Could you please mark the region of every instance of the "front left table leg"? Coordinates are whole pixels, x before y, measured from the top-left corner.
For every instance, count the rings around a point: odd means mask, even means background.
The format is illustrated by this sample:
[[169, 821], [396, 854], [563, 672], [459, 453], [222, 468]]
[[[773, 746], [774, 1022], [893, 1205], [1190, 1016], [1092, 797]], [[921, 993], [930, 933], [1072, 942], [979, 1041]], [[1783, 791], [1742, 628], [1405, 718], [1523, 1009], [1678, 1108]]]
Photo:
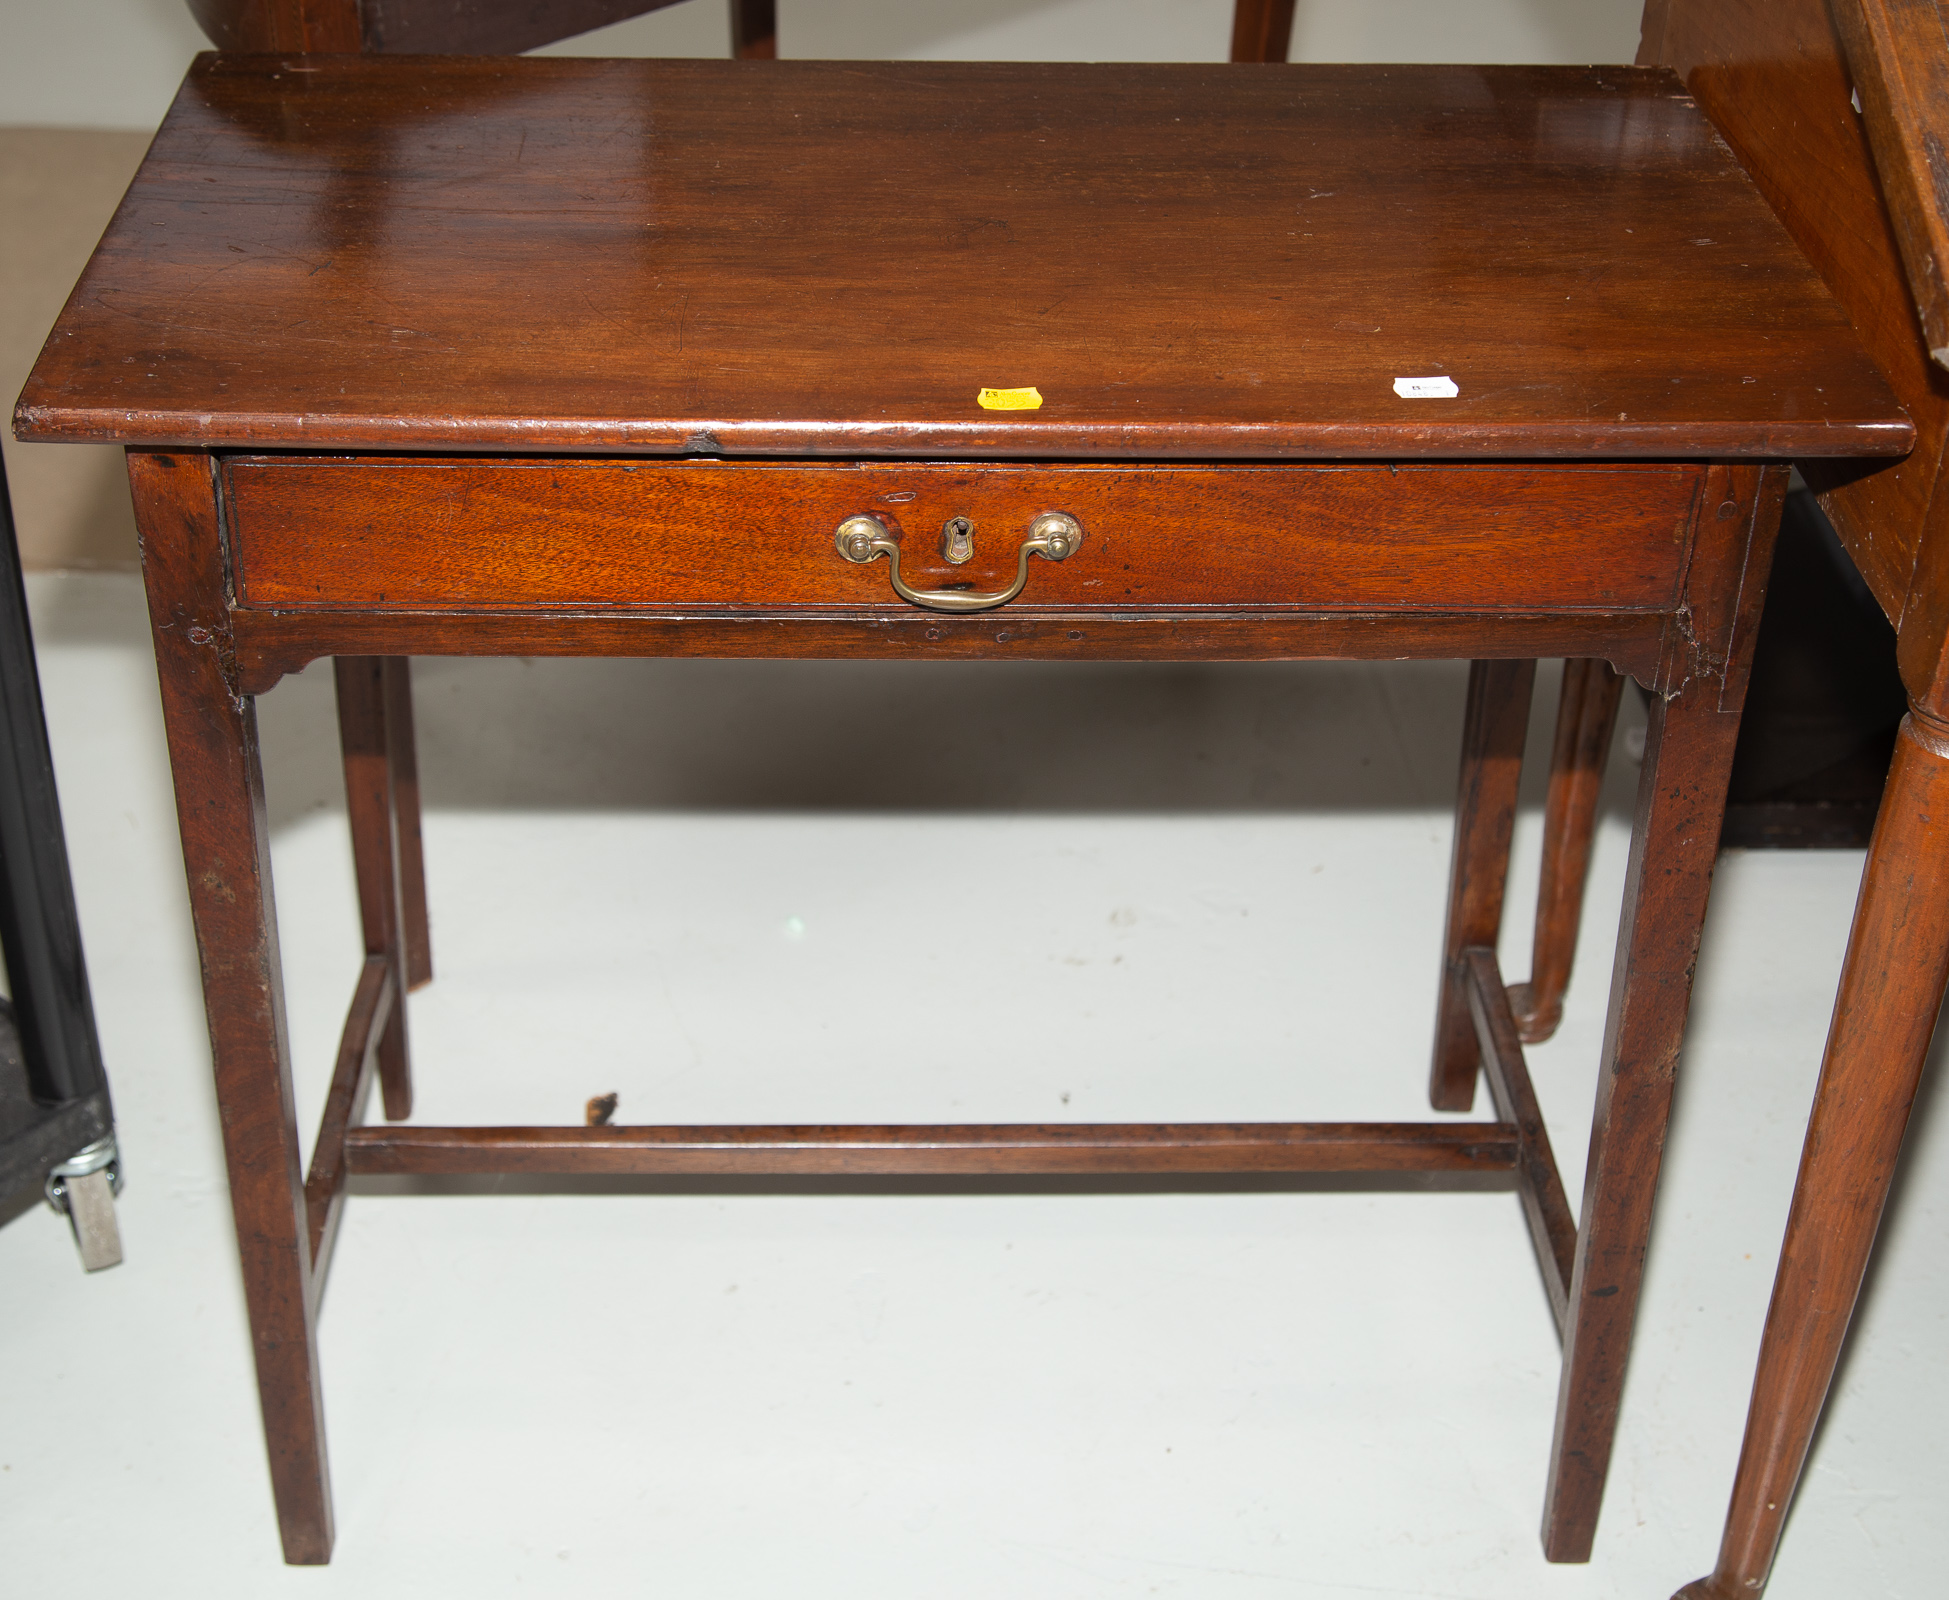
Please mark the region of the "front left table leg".
[[316, 1342], [316, 1309], [302, 1181], [302, 1151], [296, 1124], [254, 700], [235, 691], [211, 459], [198, 451], [129, 455], [190, 900], [198, 943], [219, 1110], [274, 1493], [286, 1562], [322, 1565], [331, 1555], [333, 1523]]

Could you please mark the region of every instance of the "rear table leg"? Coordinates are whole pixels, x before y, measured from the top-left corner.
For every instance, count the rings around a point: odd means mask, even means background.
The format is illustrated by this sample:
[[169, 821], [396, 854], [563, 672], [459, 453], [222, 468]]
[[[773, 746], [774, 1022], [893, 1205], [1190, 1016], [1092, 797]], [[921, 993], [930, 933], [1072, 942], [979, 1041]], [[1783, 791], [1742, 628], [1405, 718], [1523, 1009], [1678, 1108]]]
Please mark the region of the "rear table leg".
[[733, 57], [741, 59], [775, 59], [777, 53], [776, 40], [776, 0], [731, 0], [731, 43]]
[[1289, 55], [1297, 0], [1236, 0], [1230, 60], [1235, 63], [1285, 64]]
[[1558, 1025], [1575, 955], [1600, 793], [1624, 678], [1603, 660], [1573, 659], [1565, 662], [1545, 813], [1543, 846], [1530, 981], [1510, 987], [1510, 1000], [1524, 1044], [1550, 1039]]
[[1468, 688], [1444, 955], [1430, 1091], [1435, 1109], [1464, 1112], [1472, 1106], [1480, 1056], [1468, 999], [1467, 952], [1472, 946], [1494, 950], [1499, 938], [1514, 816], [1535, 671], [1534, 660], [1473, 661]]
[[[405, 675], [402, 658], [338, 657], [335, 664], [347, 802], [366, 955], [384, 957], [392, 964], [395, 996], [403, 996], [409, 987], [398, 778], [399, 728], [392, 711]], [[411, 1115], [412, 1093], [404, 1004], [394, 1004], [379, 1049], [378, 1063], [385, 1114], [394, 1121]]]
[[393, 772], [394, 818], [398, 847], [408, 986], [416, 990], [430, 982], [433, 976], [421, 831], [421, 811], [411, 679], [411, 658], [387, 657], [384, 665], [388, 746]]

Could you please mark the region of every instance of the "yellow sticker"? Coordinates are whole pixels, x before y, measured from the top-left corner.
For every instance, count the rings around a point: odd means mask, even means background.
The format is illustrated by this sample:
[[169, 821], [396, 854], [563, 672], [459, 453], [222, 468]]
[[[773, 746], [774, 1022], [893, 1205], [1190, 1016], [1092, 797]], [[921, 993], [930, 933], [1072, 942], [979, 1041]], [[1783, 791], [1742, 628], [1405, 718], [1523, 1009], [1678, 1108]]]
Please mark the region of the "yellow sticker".
[[1043, 402], [1038, 389], [1034, 387], [1004, 389], [982, 388], [977, 395], [978, 403], [983, 409], [998, 410], [1038, 410]]

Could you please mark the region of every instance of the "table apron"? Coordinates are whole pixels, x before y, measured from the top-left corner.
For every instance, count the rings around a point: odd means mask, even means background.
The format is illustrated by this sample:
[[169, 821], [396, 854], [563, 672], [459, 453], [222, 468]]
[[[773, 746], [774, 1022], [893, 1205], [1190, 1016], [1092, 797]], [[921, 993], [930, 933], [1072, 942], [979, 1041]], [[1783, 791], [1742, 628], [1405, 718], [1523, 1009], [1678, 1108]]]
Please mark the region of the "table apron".
[[1119, 617], [1001, 612], [961, 618], [921, 614], [662, 616], [635, 614], [485, 613], [461, 616], [417, 613], [293, 613], [234, 608], [228, 615], [237, 688], [244, 694], [265, 693], [283, 677], [324, 656], [568, 656], [817, 659], [1079, 661], [1257, 661], [1587, 657], [1602, 659], [1654, 687], [1675, 618], [1668, 614], [1539, 616], [1265, 613]]

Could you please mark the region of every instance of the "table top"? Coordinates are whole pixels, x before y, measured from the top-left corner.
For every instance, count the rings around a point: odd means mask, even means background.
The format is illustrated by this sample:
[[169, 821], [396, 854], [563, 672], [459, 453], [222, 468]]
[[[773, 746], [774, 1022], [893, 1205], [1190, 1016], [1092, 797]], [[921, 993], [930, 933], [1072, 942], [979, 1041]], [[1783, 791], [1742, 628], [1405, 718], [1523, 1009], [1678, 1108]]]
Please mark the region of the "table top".
[[[1634, 68], [856, 63], [200, 56], [30, 379], [15, 416], [19, 437], [181, 446], [396, 450], [1291, 459], [1887, 455], [1909, 448], [1911, 428], [1830, 295], [1670, 72]], [[977, 391], [1034, 386], [1036, 410], [984, 410]], [[1403, 398], [1397, 378], [1450, 378], [1454, 397]]]

